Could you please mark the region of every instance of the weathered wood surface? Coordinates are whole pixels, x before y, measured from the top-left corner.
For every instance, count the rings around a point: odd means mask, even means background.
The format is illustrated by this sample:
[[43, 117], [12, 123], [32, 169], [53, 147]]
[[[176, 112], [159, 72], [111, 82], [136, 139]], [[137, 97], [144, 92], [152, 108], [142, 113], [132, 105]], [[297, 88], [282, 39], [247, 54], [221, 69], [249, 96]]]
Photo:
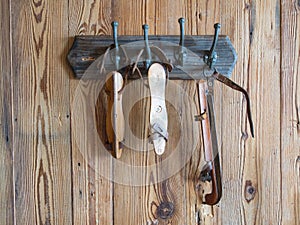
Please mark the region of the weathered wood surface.
[[[113, 184], [110, 180], [99, 177], [96, 172], [103, 159], [95, 157], [89, 161], [84, 157], [76, 139], [77, 138], [74, 132], [71, 133], [72, 141], [72, 159], [73, 193], [72, 197], [73, 201], [73, 224], [113, 224], [114, 219], [113, 214], [113, 195], [114, 191]], [[69, 3], [69, 21], [74, 21], [69, 24], [69, 44], [68, 48], [70, 49], [72, 45], [74, 36], [78, 35], [97, 34], [102, 35], [112, 31], [109, 30], [110, 27], [111, 1], [83, 1], [79, 2], [75, 0], [71, 0]], [[96, 125], [101, 137], [103, 140], [107, 139], [105, 131], [105, 110], [106, 98], [105, 93], [101, 92], [98, 99], [96, 109], [97, 121]], [[74, 95], [80, 83], [79, 80], [71, 79], [70, 86], [70, 91], [71, 105], [74, 101]], [[95, 140], [89, 138], [87, 145], [86, 143], [87, 149], [95, 147]], [[71, 116], [71, 127], [75, 126], [77, 122]], [[81, 104], [86, 105], [84, 97]], [[73, 77], [72, 71], [70, 69], [70, 78]], [[86, 135], [89, 131], [85, 129], [83, 131]], [[112, 165], [105, 165], [110, 169]], [[112, 163], [105, 161], [109, 164]], [[93, 97], [97, 97], [95, 94]]]
[[[161, 61], [165, 63], [171, 62], [174, 68], [170, 74], [168, 79], [203, 79], [203, 73], [194, 73], [197, 71], [203, 71], [207, 66], [203, 60], [204, 56], [209, 54], [212, 44], [214, 35], [195, 36], [185, 35], [184, 48], [182, 51], [187, 55], [185, 56], [183, 67], [178, 60], [180, 51], [179, 44], [179, 36], [171, 35], [173, 36], [155, 36], [151, 35], [149, 38], [149, 46], [157, 46], [159, 41], [169, 43], [167, 44], [159, 46], [166, 56], [166, 59], [160, 59], [155, 52], [150, 49], [153, 61]], [[114, 61], [108, 63], [108, 60], [115, 52], [113, 45], [112, 35], [108, 36], [76, 36], [73, 44], [68, 55], [68, 60], [76, 78], [95, 79], [103, 79], [101, 75], [99, 75], [99, 68], [95, 67], [95, 70], [90, 71], [91, 75], [87, 74], [86, 71], [93, 62], [102, 60], [106, 61], [105, 68], [107, 71], [111, 71], [115, 69]], [[215, 50], [217, 54], [218, 59], [215, 65], [219, 72], [229, 77], [233, 71], [237, 58], [236, 53], [228, 37], [226, 36], [219, 36]], [[121, 64], [127, 67], [125, 55], [133, 61], [144, 47], [143, 36], [140, 36], [118, 36], [118, 43], [123, 47], [119, 50], [120, 52]], [[104, 55], [108, 48], [112, 48], [105, 58]], [[134, 41], [136, 45], [125, 45]], [[175, 67], [179, 66], [182, 69], [180, 70]], [[143, 56], [147, 55], [145, 50]], [[189, 51], [194, 52], [191, 55]], [[103, 59], [99, 59], [102, 55]], [[186, 74], [192, 75], [194, 76], [189, 76]], [[141, 57], [140, 61], [143, 61]], [[138, 76], [134, 78], [139, 78]]]
[[281, 208], [281, 220], [283, 224], [300, 224], [300, 140], [300, 34], [300, 2], [294, 2], [285, 0], [281, 2], [282, 13], [281, 20], [281, 38], [282, 42], [281, 49], [281, 92], [281, 132], [281, 137], [280, 156], [281, 160], [280, 173], [281, 184], [283, 188], [288, 186], [288, 189], [283, 189], [280, 196]]
[[14, 217], [15, 224], [72, 224], [72, 193], [71, 189], [72, 183], [71, 175], [70, 114], [69, 79], [65, 59], [68, 41], [68, 33], [66, 21], [68, 17], [67, 2], [63, 1], [52, 2], [44, 1], [17, 1], [11, 1], [11, 25], [12, 65], [11, 82], [12, 86], [13, 150], [14, 176]]
[[1, 34], [0, 39], [0, 50], [1, 54], [0, 61], [0, 104], [1, 108], [0, 115], [0, 178], [0, 224], [13, 224], [14, 220], [14, 193], [13, 170], [13, 146], [12, 142], [13, 138], [12, 131], [12, 99], [11, 90], [11, 64], [12, 66], [11, 57], [10, 32], [10, 6], [9, 1], [2, 1], [0, 5], [1, 22], [0, 31]]
[[[224, 20], [223, 32], [228, 33], [239, 53], [239, 60], [233, 78], [248, 89], [252, 103], [252, 110], [255, 123], [256, 139], [251, 139], [246, 131], [247, 122], [243, 98], [238, 94], [226, 90], [223, 94], [222, 131], [223, 149], [223, 169], [224, 199], [221, 203], [221, 207], [228, 210], [221, 210], [221, 220], [229, 224], [274, 224], [281, 223], [281, 202], [279, 189], [285, 185], [281, 183], [280, 164], [280, 138], [281, 133], [280, 122], [281, 99], [280, 86], [280, 2], [271, 1], [252, 1], [246, 4], [240, 1], [235, 5], [221, 3], [221, 15], [227, 15], [239, 8], [231, 18], [221, 17], [221, 21]], [[230, 134], [226, 132], [232, 123], [243, 128], [231, 130]], [[231, 120], [225, 119], [227, 115], [231, 115]], [[238, 113], [237, 108], [243, 111]]]
[[[0, 224], [181, 224], [285, 224], [298, 225], [300, 221], [300, 134], [299, 123], [300, 93], [299, 89], [300, 7], [299, 1], [285, 0], [219, 1], [180, 0], [154, 1], [94, 1], [90, 0], [78, 1], [28, 1], [5, 0], [1, 2], [0, 72], [1, 135], [0, 144]], [[214, 33], [213, 24], [219, 21], [222, 25], [221, 34], [228, 35], [238, 55], [238, 60], [231, 78], [246, 88], [250, 94], [256, 137], [252, 140], [248, 131], [245, 102], [240, 94], [220, 85], [215, 86], [216, 117], [223, 176], [223, 196], [219, 204], [212, 208], [201, 205], [197, 180], [203, 161], [201, 141], [196, 143], [198, 149], [182, 170], [163, 182], [137, 187], [112, 182], [97, 173], [105, 165], [107, 172], [118, 176], [115, 161], [104, 160], [96, 154], [88, 156], [93, 160], [87, 161], [80, 149], [73, 130], [82, 123], [82, 133], [88, 134], [85, 121], [76, 121], [72, 105], [79, 87], [83, 87], [79, 101], [85, 108], [90, 100], [98, 102], [93, 110], [99, 136], [102, 140], [106, 140], [105, 127], [106, 93], [102, 92], [97, 96], [96, 88], [89, 90], [89, 82], [81, 83], [73, 78], [66, 57], [76, 35], [111, 35], [111, 21], [119, 20], [119, 35], [142, 35], [142, 24], [147, 23], [150, 27], [150, 35], [179, 35], [178, 17], [186, 17], [186, 35], [204, 35]], [[178, 145], [176, 139], [191, 137], [191, 131], [181, 130], [179, 122], [199, 112], [186, 103], [178, 89], [178, 97], [167, 105], [170, 115], [170, 137], [164, 158], [168, 157], [171, 150]], [[129, 113], [129, 126], [137, 137], [147, 138], [150, 100], [144, 97], [131, 108], [125, 106], [123, 111]], [[160, 161], [153, 151], [146, 154], [124, 148], [121, 160], [127, 164], [148, 166]], [[193, 82], [175, 81], [196, 103], [196, 86]], [[129, 90], [123, 101], [130, 104], [130, 97], [148, 92], [141, 83], [132, 83], [134, 88]], [[171, 202], [174, 207], [173, 215], [166, 220], [159, 210], [159, 205], [166, 206]], [[86, 141], [87, 150], [92, 150], [97, 144], [96, 140], [83, 137], [79, 143]], [[158, 179], [165, 173], [158, 167], [155, 171], [153, 179]], [[133, 172], [124, 174], [128, 182], [134, 182]], [[147, 142], [141, 142], [137, 149], [147, 149]], [[148, 180], [144, 177], [141, 182], [146, 185]], [[184, 154], [174, 161], [182, 160]], [[95, 98], [87, 99], [91, 94]], [[189, 113], [183, 115], [182, 110]]]

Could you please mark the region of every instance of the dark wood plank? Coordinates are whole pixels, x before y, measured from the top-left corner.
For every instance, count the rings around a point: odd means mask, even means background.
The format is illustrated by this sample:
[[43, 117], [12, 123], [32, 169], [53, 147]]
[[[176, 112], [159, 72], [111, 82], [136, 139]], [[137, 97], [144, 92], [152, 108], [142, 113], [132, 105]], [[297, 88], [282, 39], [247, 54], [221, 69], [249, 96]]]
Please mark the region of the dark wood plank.
[[295, 225], [300, 223], [300, 150], [300, 35], [300, 2], [294, 1], [281, 0], [281, 7], [282, 12], [281, 19], [281, 99], [281, 180], [282, 184], [281, 203], [281, 220], [282, 224], [288, 224]]
[[65, 59], [68, 45], [67, 20], [67, 1], [48, 2], [49, 1], [12, 1], [12, 25], [13, 29], [12, 42], [14, 47], [12, 52], [13, 62], [13, 96], [14, 140], [15, 208], [16, 224], [72, 224], [71, 171], [70, 146], [70, 119], [69, 96], [69, 79]]
[[[85, 73], [88, 67], [98, 59], [100, 60], [99, 57], [104, 55], [108, 47], [112, 46], [113, 41], [111, 36], [76, 36], [72, 47], [68, 55], [68, 59], [74, 72], [74, 76], [79, 79], [83, 77], [86, 79], [96, 79], [100, 77], [105, 77], [105, 75], [99, 75], [99, 69], [95, 66], [95, 71], [91, 71], [91, 67], [89, 69], [91, 76]], [[213, 35], [208, 36], [195, 36], [185, 35], [185, 47], [194, 53], [197, 58], [188, 53], [185, 59], [183, 68], [189, 71], [190, 74], [194, 73], [194, 79], [202, 79], [204, 74], [196, 72], [204, 69], [205, 64], [203, 61], [204, 56], [209, 54], [209, 51], [212, 45]], [[176, 60], [179, 58], [178, 53], [181, 50], [177, 47], [179, 40], [179, 36], [173, 36], [149, 36], [149, 40], [168, 42], [171, 44], [155, 44], [155, 46], [159, 46], [167, 57], [168, 61], [172, 62], [174, 67], [173, 71], [170, 74], [170, 79], [193, 79], [189, 75], [182, 73], [182, 70], [177, 69], [176, 66], [181, 64]], [[218, 59], [215, 65], [219, 72], [229, 77], [234, 67], [237, 57], [236, 53], [228, 37], [226, 36], [220, 36], [217, 43], [216, 50], [218, 55]], [[120, 45], [124, 45], [125, 54], [120, 49], [121, 61], [122, 62], [126, 60], [125, 53], [128, 58], [136, 58], [142, 48], [143, 43], [139, 43], [141, 48], [125, 45], [129, 43], [143, 40], [143, 36], [119, 36], [118, 41]], [[105, 57], [106, 62], [105, 67], [106, 71], [114, 70], [114, 66], [113, 62], [109, 62], [110, 57]], [[154, 61], [163, 60], [158, 58], [157, 59], [157, 54], [152, 50], [152, 56]], [[111, 50], [110, 54], [114, 54], [115, 50]], [[125, 63], [120, 63], [125, 67]]]
[[0, 19], [1, 23], [0, 30], [1, 35], [0, 38], [0, 50], [1, 54], [0, 61], [0, 105], [1, 109], [0, 114], [0, 122], [1, 126], [0, 133], [0, 204], [0, 224], [14, 224], [14, 197], [13, 174], [13, 142], [12, 119], [11, 75], [11, 61], [10, 22], [10, 0], [0, 2]]

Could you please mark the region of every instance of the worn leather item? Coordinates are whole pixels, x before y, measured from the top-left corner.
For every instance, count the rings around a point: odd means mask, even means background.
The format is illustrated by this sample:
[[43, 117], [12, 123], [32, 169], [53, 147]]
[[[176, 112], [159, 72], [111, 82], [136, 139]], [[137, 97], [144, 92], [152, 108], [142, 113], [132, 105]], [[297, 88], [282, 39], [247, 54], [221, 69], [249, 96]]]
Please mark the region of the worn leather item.
[[241, 92], [244, 94], [247, 104], [247, 114], [250, 127], [251, 134], [254, 139], [254, 130], [252, 118], [250, 106], [250, 99], [248, 94], [247, 91], [231, 80], [225, 76], [221, 74], [215, 70], [214, 74], [213, 72], [213, 77], [217, 80], [229, 87], [233, 89]]

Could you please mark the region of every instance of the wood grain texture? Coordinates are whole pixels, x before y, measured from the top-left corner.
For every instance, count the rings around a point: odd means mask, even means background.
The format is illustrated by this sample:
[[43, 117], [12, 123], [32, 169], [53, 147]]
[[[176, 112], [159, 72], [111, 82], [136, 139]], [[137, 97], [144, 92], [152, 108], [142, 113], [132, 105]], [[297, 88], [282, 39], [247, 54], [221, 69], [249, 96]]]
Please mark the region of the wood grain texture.
[[[100, 176], [98, 172], [102, 162], [101, 157], [94, 157], [89, 160], [83, 152], [89, 150], [81, 149], [78, 145], [78, 137], [75, 133], [75, 128], [78, 121], [71, 115], [72, 153], [73, 190], [73, 220], [74, 224], [113, 224], [113, 182]], [[69, 1], [69, 45], [70, 49], [74, 35], [107, 35], [111, 34], [111, 22], [112, 6], [110, 1], [94, 1], [86, 0], [80, 2], [73, 0]], [[90, 110], [95, 111], [96, 127], [99, 132], [101, 140], [105, 141], [107, 139], [105, 131], [106, 94], [102, 91], [99, 96], [95, 108]], [[72, 108], [74, 103], [76, 90], [85, 85], [77, 80], [71, 79], [70, 84], [70, 100]], [[77, 125], [84, 130], [83, 134], [87, 135], [88, 130], [84, 129], [86, 121], [84, 120]], [[93, 147], [95, 140], [90, 139], [85, 148]], [[81, 104], [85, 105], [92, 100], [84, 96]], [[111, 170], [112, 165], [107, 165], [109, 170]], [[92, 151], [95, 155], [97, 152]], [[70, 77], [72, 76], [70, 72]]]
[[[274, 1], [252, 1], [247, 3], [239, 2], [234, 5], [230, 4], [221, 4], [221, 15], [226, 15], [221, 21], [224, 30], [231, 38], [239, 53], [239, 58], [233, 79], [243, 86], [248, 88], [252, 102], [252, 111], [254, 116], [256, 135], [255, 139], [248, 138], [246, 113], [242, 96], [227, 90], [223, 93], [223, 118], [222, 122], [223, 168], [224, 197], [221, 203], [221, 217], [220, 224], [274, 224], [279, 222], [281, 211], [280, 192], [277, 190], [281, 188], [280, 171], [280, 90], [280, 23], [278, 11], [281, 3]], [[227, 132], [230, 124], [234, 124], [241, 129], [236, 128]], [[262, 110], [261, 106], [269, 106]]]
[[280, 176], [283, 188], [288, 184], [290, 190], [282, 190], [281, 196], [281, 215], [280, 219], [283, 224], [300, 224], [300, 171], [299, 167], [300, 163], [300, 35], [299, 37], [300, 29], [300, 2], [282, 0], [281, 3], [282, 12], [281, 21], [281, 72], [281, 152], [281, 159]]
[[[142, 35], [143, 33], [142, 26], [145, 22], [145, 8], [148, 1], [146, 0], [126, 1], [122, 0], [118, 0], [116, 1], [111, 1], [111, 20], [109, 23], [109, 25], [111, 21], [118, 21], [119, 25], [118, 31], [120, 35]], [[153, 28], [150, 27], [150, 33]], [[107, 33], [107, 34], [111, 34], [112, 32], [111, 33]]]
[[[218, 96], [221, 96], [219, 113], [220, 117], [220, 143], [222, 144], [221, 151], [222, 158], [223, 190], [223, 197], [220, 203], [220, 212], [218, 220], [215, 222], [218, 224], [243, 224], [242, 212], [243, 190], [243, 173], [242, 169], [243, 165], [243, 156], [245, 149], [245, 139], [242, 138], [241, 128], [246, 121], [244, 117], [246, 112], [243, 107], [244, 102], [240, 94], [228, 89], [227, 87], [222, 87]], [[243, 2], [240, 1], [235, 4], [230, 4], [220, 3], [220, 12], [221, 18], [220, 23], [222, 24], [221, 33], [228, 33], [238, 53], [238, 60], [234, 71], [232, 77], [233, 80], [245, 87], [247, 87], [247, 80], [249, 76], [249, 72], [243, 68], [245, 63], [243, 63], [248, 61], [249, 54], [248, 23], [247, 11], [245, 11]], [[252, 113], [254, 112], [253, 103], [255, 101], [251, 96], [252, 106]], [[230, 129], [228, 128], [234, 124], [235, 129]], [[242, 33], [243, 30], [248, 33]], [[256, 119], [254, 124], [257, 124]], [[242, 132], [245, 132], [244, 127]], [[238, 129], [235, 127], [241, 127]]]
[[[0, 153], [0, 224], [192, 224], [300, 224], [300, 190], [299, 79], [300, 47], [299, 32], [300, 6], [298, 0], [255, 0], [239, 1], [199, 0], [177, 1], [142, 0], [130, 2], [123, 0], [46, 1], [28, 1], [7, 0], [1, 2], [0, 73], [0, 104], [1, 108]], [[245, 101], [241, 95], [216, 83], [215, 90], [215, 108], [223, 177], [223, 196], [220, 203], [213, 208], [201, 205], [201, 193], [204, 186], [197, 182], [203, 162], [201, 139], [197, 144], [197, 150], [182, 170], [163, 182], [137, 187], [113, 183], [96, 173], [105, 166], [112, 175], [118, 176], [116, 163], [106, 162], [95, 151], [88, 162], [77, 145], [77, 136], [73, 134], [76, 124], [72, 107], [79, 81], [72, 79], [66, 56], [75, 35], [111, 35], [111, 20], [119, 20], [119, 34], [130, 35], [142, 35], [141, 25], [145, 23], [150, 25], [150, 34], [159, 35], [179, 34], [178, 17], [186, 17], [186, 35], [212, 34], [215, 21], [222, 23], [221, 34], [229, 36], [238, 54], [238, 60], [232, 78], [250, 92], [256, 138], [251, 140], [247, 123]], [[149, 99], [145, 98], [135, 104], [133, 108], [128, 108], [130, 129], [137, 137], [147, 138]], [[189, 109], [179, 93], [174, 104], [167, 104], [170, 114], [170, 140], [167, 155], [176, 144], [179, 137], [190, 138], [189, 131], [176, 132], [181, 129], [179, 123], [184, 119], [181, 110], [178, 114], [175, 109]], [[121, 160], [131, 165], [147, 165], [160, 162], [153, 152], [133, 151], [125, 148]], [[106, 98], [105, 92], [100, 92], [95, 108], [91, 109], [100, 139], [106, 141], [105, 126]], [[172, 202], [175, 207], [172, 216], [166, 220], [158, 215], [159, 204]], [[191, 82], [175, 81], [196, 103], [196, 86]], [[83, 89], [82, 103], [87, 104], [90, 100], [87, 94], [95, 94], [96, 88], [89, 90]], [[97, 145], [96, 140], [83, 138], [90, 150]], [[157, 168], [151, 179], [159, 179], [164, 171]], [[134, 170], [123, 174], [133, 183]], [[147, 92], [142, 83], [135, 86], [139, 93]], [[147, 149], [148, 144], [142, 141], [136, 150]], [[190, 109], [185, 118], [191, 117], [199, 109]], [[149, 180], [145, 176], [140, 179], [145, 185]], [[130, 90], [127, 97], [134, 96], [135, 90]], [[88, 134], [89, 130], [82, 126], [82, 131]], [[88, 87], [89, 83], [83, 83], [83, 88]], [[186, 156], [182, 154], [175, 162]], [[124, 96], [124, 102], [131, 100]]]
[[12, 43], [14, 47], [12, 52], [13, 62], [13, 107], [14, 129], [14, 158], [15, 206], [16, 224], [72, 224], [71, 168], [70, 157], [70, 140], [69, 97], [69, 80], [66, 74], [65, 60], [68, 41], [65, 21], [67, 20], [67, 1], [52, 2], [46, 1], [12, 1], [12, 27], [14, 27]]
[[[122, 221], [126, 221], [127, 223], [148, 224], [194, 224], [202, 222], [206, 217], [201, 211], [201, 192], [197, 193], [198, 178], [201, 167], [200, 158], [202, 149], [199, 144], [192, 158], [182, 170], [164, 182], [138, 188], [126, 187], [117, 185], [115, 189], [115, 221], [117, 225]], [[184, 8], [177, 7], [173, 7], [171, 2], [149, 1], [146, 6], [147, 23], [150, 25], [150, 34], [158, 35], [167, 34], [179, 34], [179, 29], [177, 19], [183, 15]], [[146, 166], [154, 162], [159, 159], [151, 151], [146, 158], [137, 157], [132, 151], [127, 153], [131, 155], [131, 159], [121, 158], [127, 162], [135, 162]], [[158, 211], [159, 205], [171, 201], [175, 207], [174, 215], [167, 219], [162, 219]], [[196, 96], [196, 84], [193, 82], [182, 83], [177, 81], [176, 84], [183, 88], [190, 96]], [[195, 116], [197, 112], [187, 109], [186, 105], [182, 99], [179, 98], [174, 100], [176, 110], [192, 112]], [[169, 137], [174, 137], [180, 130], [180, 136], [182, 139], [189, 137], [190, 133], [188, 130], [181, 129], [177, 126], [178, 131], [171, 128], [168, 130], [172, 132]], [[146, 101], [141, 106], [131, 110], [139, 116], [141, 108], [148, 112]], [[149, 117], [145, 116], [138, 122], [134, 121], [136, 125], [133, 126], [138, 129], [139, 123], [146, 124], [140, 127], [149, 127], [145, 121]], [[169, 125], [180, 123], [176, 117], [171, 115], [169, 118]], [[167, 153], [176, 147], [176, 143], [168, 141]], [[138, 133], [142, 132], [141, 137], [148, 137], [144, 130], [139, 130]], [[194, 15], [190, 15], [186, 16], [188, 21], [194, 19]], [[154, 31], [152, 30], [150, 20], [154, 25]], [[129, 209], [123, 208], [125, 202]], [[189, 29], [186, 34], [192, 33]], [[177, 2], [178, 6], [181, 6], [180, 2]], [[158, 173], [163, 173], [163, 171], [158, 171]], [[124, 212], [120, 216], [120, 211]], [[154, 204], [154, 207], [148, 207]], [[134, 91], [139, 90], [137, 87]], [[177, 94], [173, 96], [181, 96]], [[172, 111], [168, 108], [168, 112]], [[140, 209], [136, 207], [140, 205]], [[189, 118], [193, 117], [191, 114]], [[212, 212], [208, 210], [209, 214]]]
[[0, 5], [0, 12], [1, 16], [0, 19], [1, 23], [0, 30], [1, 35], [0, 38], [0, 50], [1, 54], [0, 59], [0, 105], [1, 109], [0, 114], [0, 178], [1, 179], [0, 186], [0, 224], [14, 224], [14, 197], [13, 174], [13, 142], [12, 119], [12, 108], [11, 85], [11, 53], [10, 30], [10, 1], [3, 1]]
[[[203, 79], [203, 74], [196, 71], [202, 71], [208, 67], [202, 60], [206, 54], [208, 56], [213, 40], [214, 35], [193, 36], [189, 35], [185, 35], [184, 39], [185, 39], [184, 43], [188, 53], [185, 58], [184, 65], [181, 70], [175, 67], [180, 64], [177, 56], [173, 55], [178, 51], [179, 36], [175, 36], [149, 35], [149, 41], [154, 41], [154, 46], [161, 47], [159, 51], [163, 51], [168, 61], [163, 58], [158, 56], [160, 52], [157, 51], [157, 48], [150, 48], [153, 61], [161, 61], [167, 63], [171, 61], [173, 65], [172, 73], [169, 74], [169, 79], [176, 80], [186, 79], [195, 80]], [[78, 79], [84, 78], [87, 79], [102, 79], [107, 75], [98, 73], [99, 69], [97, 66], [95, 71], [89, 77], [85, 73], [92, 63], [93, 63], [103, 55], [112, 44], [111, 36], [89, 36], [76, 36], [71, 49], [68, 55], [68, 60], [72, 68], [74, 77]], [[220, 35], [215, 50], [218, 55], [218, 59], [215, 65], [219, 72], [226, 76], [230, 77], [235, 65], [237, 58], [236, 53], [228, 37], [224, 35]], [[123, 46], [124, 51], [128, 58], [137, 56], [143, 47], [143, 36], [122, 36], [118, 35], [118, 43]], [[106, 73], [114, 70], [114, 62], [106, 60], [105, 65]], [[132, 42], [139, 42], [140, 48], [136, 47], [134, 50], [131, 45], [127, 45]], [[169, 42], [167, 46], [158, 46], [157, 41]], [[135, 76], [127, 77], [130, 79], [136, 79], [141, 78], [136, 73]], [[127, 65], [124, 65], [124, 60], [121, 60], [121, 67], [124, 71]], [[114, 49], [111, 49], [108, 54], [115, 53]], [[140, 64], [141, 72], [146, 70]], [[145, 72], [144, 77], [148, 76]], [[143, 61], [141, 57], [139, 61]], [[182, 73], [183, 69], [186, 73]], [[194, 54], [189, 54], [191, 51]], [[199, 63], [199, 57], [201, 61]]]
[[[130, 147], [135, 141], [128, 139], [130, 136], [125, 137], [127, 140], [128, 148], [124, 150], [121, 160], [127, 164], [132, 165], [141, 166], [142, 169], [136, 168], [132, 168], [132, 174], [125, 173], [123, 175], [133, 184], [140, 180], [138, 187], [119, 184], [115, 184], [114, 195], [114, 220], [116, 224], [120, 224], [123, 220], [130, 224], [134, 223], [141, 224], [167, 224], [171, 223], [178, 224], [189, 224], [190, 218], [195, 222], [195, 217], [191, 218], [187, 215], [186, 202], [186, 183], [191, 175], [187, 176], [183, 175], [181, 171], [169, 178], [157, 183], [168, 171], [173, 169], [174, 164], [185, 163], [185, 152], [180, 150], [180, 154], [176, 157], [172, 156], [177, 146], [179, 149], [188, 149], [187, 143], [178, 143], [178, 139], [183, 139], [190, 135], [182, 127], [182, 121], [186, 122], [197, 113], [193, 107], [188, 105], [183, 97], [180, 97], [180, 89], [174, 91], [169, 89], [175, 88], [167, 85], [167, 92], [166, 99], [171, 99], [170, 95], [172, 96], [177, 95], [178, 99], [168, 104], [167, 105], [169, 125], [168, 123], [170, 139], [168, 141], [165, 154], [162, 157], [156, 156], [153, 150], [153, 146], [148, 144], [149, 116], [150, 99], [148, 98], [139, 100], [131, 109], [130, 104], [124, 104], [124, 109], [125, 115], [129, 115], [129, 123], [130, 127], [133, 134], [142, 140], [136, 148]], [[142, 82], [135, 82], [130, 90], [123, 94], [125, 103], [130, 102], [134, 95], [149, 91]], [[164, 167], [160, 164], [169, 157], [172, 157], [172, 161]], [[169, 217], [164, 214], [162, 208], [172, 211]], [[156, 168], [149, 173], [152, 164], [157, 164]], [[180, 109], [187, 109], [187, 113], [180, 114]], [[187, 93], [195, 94], [195, 88]], [[190, 86], [186, 86], [184, 90], [189, 90]], [[189, 195], [195, 195], [195, 190]], [[196, 140], [197, 132], [193, 135]], [[193, 138], [189, 144], [193, 145]], [[133, 174], [140, 174], [140, 176], [134, 176]], [[195, 199], [193, 205], [195, 208]], [[139, 126], [142, 125], [143, 129]]]

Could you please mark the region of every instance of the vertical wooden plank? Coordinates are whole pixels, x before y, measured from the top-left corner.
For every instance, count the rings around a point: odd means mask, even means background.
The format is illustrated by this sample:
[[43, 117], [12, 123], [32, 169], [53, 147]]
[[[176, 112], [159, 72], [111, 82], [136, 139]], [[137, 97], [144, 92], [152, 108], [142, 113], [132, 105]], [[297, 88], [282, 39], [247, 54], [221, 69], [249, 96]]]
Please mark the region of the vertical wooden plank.
[[[176, 35], [180, 34], [180, 31], [178, 21], [179, 18], [184, 16], [184, 10], [185, 8], [184, 1], [180, 0], [172, 1], [171, 0], [165, 1], [159, 1], [155, 0], [157, 1], [147, 1], [146, 8], [147, 21], [152, 21], [151, 28], [152, 26], [156, 29], [150, 30], [152, 34], [163, 35]], [[150, 18], [155, 18], [151, 20]]]
[[[242, 138], [241, 127], [243, 127], [242, 132], [245, 132], [245, 112], [243, 108], [245, 103], [240, 93], [238, 93], [226, 87], [222, 86], [220, 90], [220, 96], [221, 107], [219, 112], [221, 125], [221, 140], [222, 145], [221, 149], [222, 157], [223, 198], [220, 203], [220, 214], [217, 220], [218, 224], [243, 224], [242, 212], [243, 176], [243, 159], [247, 162], [254, 162], [250, 157], [248, 160], [248, 155], [244, 156], [245, 146], [245, 140]], [[249, 53], [250, 44], [249, 37], [249, 18], [251, 19], [250, 5], [246, 9], [246, 4], [240, 0], [238, 2], [220, 3], [221, 26], [221, 33], [228, 35], [235, 48], [238, 55], [238, 60], [232, 75], [232, 79], [237, 83], [246, 88], [248, 81], [250, 75], [248, 71]], [[257, 178], [253, 177], [248, 172], [247, 176], [251, 176], [252, 180]], [[254, 166], [252, 170], [255, 176], [256, 171]], [[253, 0], [252, 8], [256, 10]], [[248, 90], [252, 91], [252, 83]], [[252, 102], [255, 102], [255, 99], [251, 98]], [[254, 112], [254, 107], [251, 111]], [[247, 169], [245, 173], [249, 171]], [[248, 150], [246, 154], [250, 151]]]
[[229, 35], [239, 55], [238, 62], [233, 77], [235, 81], [248, 89], [252, 103], [252, 110], [255, 126], [256, 138], [251, 140], [248, 128], [244, 100], [238, 93], [234, 93], [230, 90], [223, 90], [223, 104], [222, 135], [223, 145], [227, 148], [222, 150], [224, 197], [221, 203], [222, 218], [219, 224], [246, 224], [250, 223], [265, 224], [277, 224], [281, 215], [280, 190], [281, 185], [280, 174], [280, 138], [280, 114], [280, 34], [280, 6], [278, 1], [249, 1], [245, 3], [239, 2], [228, 4], [224, 2], [221, 6], [220, 14], [226, 16], [220, 18], [223, 25], [222, 32]]
[[[256, 151], [257, 157], [256, 163], [258, 176], [257, 183], [257, 192], [252, 197], [258, 197], [258, 206], [257, 215], [255, 219], [255, 223], [262, 224], [268, 223], [275, 224], [280, 221], [281, 211], [281, 203], [280, 199], [282, 183], [280, 176], [280, 166], [281, 161], [280, 152], [280, 120], [280, 101], [274, 101], [274, 99], [280, 99], [280, 94], [278, 91], [280, 88], [280, 1], [255, 1], [255, 18], [253, 22], [254, 26], [250, 33], [252, 40], [249, 74], [249, 87], [251, 87], [250, 95], [253, 103], [254, 121], [256, 121], [256, 135], [257, 139], [249, 141], [249, 150], [245, 149], [245, 151]], [[243, 189], [247, 188], [246, 177], [244, 177]], [[248, 170], [252, 173], [253, 169], [251, 166]], [[244, 203], [247, 202], [244, 195]], [[266, 106], [262, 109], [261, 110], [261, 106]], [[256, 189], [256, 185], [254, 185], [254, 190]], [[252, 192], [248, 190], [249, 195]]]
[[112, 5], [111, 1], [92, 1], [86, 0], [79, 3], [74, 1], [69, 2], [69, 32], [71, 37], [75, 35], [106, 35], [111, 33], [111, 27], [110, 25]]
[[[77, 144], [79, 140], [77, 138], [83, 138], [76, 135], [76, 127], [86, 128], [85, 124], [76, 124], [80, 123], [71, 115], [72, 141], [72, 153], [73, 193], [73, 204], [74, 212], [73, 216], [74, 224], [113, 224], [113, 203], [112, 199], [113, 185], [111, 181], [99, 175], [99, 167], [104, 159], [100, 157], [96, 157], [88, 158], [83, 152]], [[88, 0], [80, 2], [71, 0], [69, 3], [69, 36], [80, 35], [111, 35], [111, 8], [113, 3], [110, 1], [90, 1]], [[96, 108], [90, 110], [96, 110], [97, 129], [102, 136], [102, 140], [105, 140], [105, 93], [102, 91], [97, 101]], [[72, 79], [70, 82], [70, 97], [71, 105], [76, 100], [75, 96], [77, 89], [84, 85], [84, 82]], [[85, 147], [88, 148], [95, 146], [95, 141], [90, 137]], [[81, 104], [85, 105], [92, 100], [84, 97]], [[90, 131], [84, 130], [84, 135]], [[70, 39], [70, 44], [74, 40]], [[83, 123], [88, 121], [84, 119]], [[93, 154], [98, 155], [95, 151]], [[93, 98], [98, 96], [91, 96]], [[72, 111], [72, 114], [76, 113]]]
[[[299, 177], [300, 153], [300, 75], [300, 26], [300, 1], [291, 1], [281, 0], [281, 14], [282, 12], [281, 21], [281, 75], [281, 169], [282, 190], [281, 197], [281, 220], [282, 224], [300, 224], [300, 181]], [[288, 191], [286, 188], [288, 184]]]
[[13, 143], [12, 120], [12, 116], [11, 81], [11, 52], [10, 31], [11, 33], [10, 24], [10, 0], [5, 0], [0, 4], [1, 24], [0, 31], [1, 35], [0, 38], [0, 50], [1, 54], [0, 65], [0, 105], [1, 109], [0, 114], [0, 122], [1, 126], [0, 133], [0, 180], [1, 178], [0, 187], [0, 224], [14, 224], [14, 199], [13, 176]]
[[[143, 33], [142, 26], [145, 22], [145, 1], [147, 1], [148, 0], [126, 1], [122, 0], [118, 0], [116, 1], [111, 1], [112, 5], [111, 6], [111, 19], [115, 21], [118, 21], [119, 23], [118, 31], [120, 35], [142, 35]], [[152, 29], [153, 31], [153, 27], [150, 26], [150, 33]]]
[[65, 59], [67, 52], [68, 41], [67, 36], [67, 1], [52, 2], [43, 0], [41, 1], [12, 1], [12, 27], [14, 28], [12, 37], [13, 77], [13, 103], [14, 133], [14, 143], [15, 201], [16, 224], [72, 224], [71, 174], [70, 147], [69, 90], [69, 79], [66, 69]]
[[187, 28], [192, 31], [192, 34], [201, 35], [210, 35], [214, 34], [214, 24], [220, 22], [220, 18], [225, 16], [224, 15], [220, 16], [220, 0], [208, 1], [191, 0], [186, 2], [185, 3], [185, 7], [186, 15], [190, 15], [188, 16], [191, 17], [187, 22]]

